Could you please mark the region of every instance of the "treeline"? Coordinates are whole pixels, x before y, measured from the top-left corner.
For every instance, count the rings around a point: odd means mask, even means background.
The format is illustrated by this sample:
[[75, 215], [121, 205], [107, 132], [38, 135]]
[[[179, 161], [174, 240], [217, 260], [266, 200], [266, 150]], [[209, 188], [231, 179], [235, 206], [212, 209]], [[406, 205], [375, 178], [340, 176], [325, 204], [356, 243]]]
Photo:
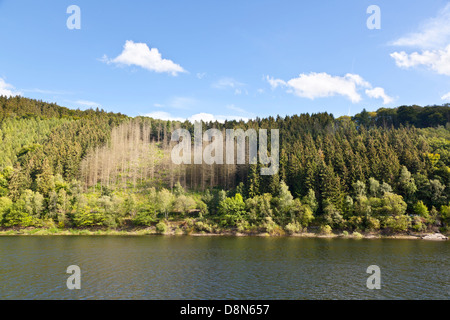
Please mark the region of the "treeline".
[[368, 112], [364, 109], [361, 113], [356, 115], [354, 119], [357, 124], [365, 126], [393, 127], [398, 128], [401, 126], [413, 126], [417, 128], [435, 127], [440, 125], [445, 126], [450, 120], [450, 111], [449, 109], [450, 103], [443, 106], [433, 106], [421, 107], [416, 105], [412, 106], [401, 106], [397, 108], [390, 109], [386, 108], [382, 108], [374, 112]]
[[20, 97], [8, 98], [0, 97], [0, 223], [3, 227], [53, 225], [61, 227], [77, 227], [100, 226], [117, 228], [129, 225], [158, 225], [163, 229], [165, 220], [185, 220], [184, 227], [209, 232], [230, 228], [244, 232], [292, 233], [305, 231], [306, 227], [316, 227], [325, 233], [331, 230], [404, 232], [408, 231], [447, 230], [450, 216], [450, 141], [449, 106], [418, 107], [414, 106], [360, 113], [353, 117], [334, 118], [330, 113], [307, 114], [240, 121], [202, 123], [204, 131], [212, 127], [224, 133], [226, 129], [280, 129], [280, 171], [272, 176], [260, 176], [261, 165], [193, 165], [174, 165], [169, 156], [172, 148], [171, 133], [178, 128], [186, 128], [194, 135], [194, 124], [139, 117], [132, 119], [123, 115], [97, 110], [79, 111]]
[[58, 118], [70, 118], [74, 119], [95, 117], [100, 116], [105, 117], [112, 121], [114, 119], [127, 117], [119, 113], [116, 114], [111, 112], [109, 113], [103, 110], [98, 109], [94, 110], [90, 109], [83, 111], [79, 109], [75, 110], [60, 106], [54, 103], [49, 103], [38, 100], [18, 96], [14, 97], [6, 97], [0, 95], [0, 121], [6, 118], [39, 118], [43, 119]]

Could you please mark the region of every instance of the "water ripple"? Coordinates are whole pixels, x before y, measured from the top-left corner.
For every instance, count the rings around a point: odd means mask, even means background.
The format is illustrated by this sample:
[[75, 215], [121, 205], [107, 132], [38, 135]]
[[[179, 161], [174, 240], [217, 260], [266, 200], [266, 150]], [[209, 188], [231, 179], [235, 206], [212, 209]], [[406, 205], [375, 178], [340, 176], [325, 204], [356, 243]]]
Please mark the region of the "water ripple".
[[[144, 237], [0, 237], [0, 299], [216, 299], [248, 299], [252, 300], [265, 299], [445, 299], [449, 298], [449, 275], [448, 268], [449, 242], [431, 242], [404, 240], [377, 240], [274, 238], [192, 237]], [[367, 267], [374, 264], [380, 266], [382, 273], [382, 290], [370, 290], [366, 288]], [[79, 265], [82, 271], [81, 290], [68, 290], [66, 286], [67, 275], [66, 268], [70, 265]]]

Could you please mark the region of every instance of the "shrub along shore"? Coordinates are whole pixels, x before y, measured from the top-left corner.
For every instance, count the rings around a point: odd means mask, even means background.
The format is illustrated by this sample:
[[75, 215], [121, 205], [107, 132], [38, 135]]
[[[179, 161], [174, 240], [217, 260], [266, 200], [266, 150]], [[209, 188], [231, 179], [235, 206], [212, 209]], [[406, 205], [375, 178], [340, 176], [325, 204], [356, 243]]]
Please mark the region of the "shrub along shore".
[[99, 228], [78, 228], [62, 229], [55, 227], [0, 228], [0, 237], [3, 236], [198, 236], [208, 236], [212, 237], [217, 236], [242, 237], [288, 237], [311, 238], [323, 238], [332, 239], [336, 238], [349, 239], [406, 239], [417, 240], [421, 239], [428, 240], [448, 240], [448, 234], [424, 232], [420, 233], [395, 233], [395, 234], [377, 231], [378, 232], [359, 232], [337, 231], [333, 232], [314, 228], [300, 232], [288, 232], [284, 231], [278, 232], [248, 232], [242, 231], [240, 232], [236, 229], [231, 229], [211, 230], [207, 232], [202, 228], [198, 227], [198, 221], [189, 220], [182, 222], [160, 222], [154, 226], [146, 227], [132, 227], [119, 229]]

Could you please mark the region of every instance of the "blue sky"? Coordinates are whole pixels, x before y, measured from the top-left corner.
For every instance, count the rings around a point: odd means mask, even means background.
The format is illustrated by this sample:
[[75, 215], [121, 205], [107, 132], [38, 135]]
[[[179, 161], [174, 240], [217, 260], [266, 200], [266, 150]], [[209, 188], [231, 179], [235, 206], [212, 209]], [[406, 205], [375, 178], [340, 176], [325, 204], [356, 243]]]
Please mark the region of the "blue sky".
[[[121, 112], [131, 116], [144, 115], [172, 119], [226, 119], [260, 117], [329, 111], [336, 116], [353, 115], [365, 108], [371, 111], [383, 107], [417, 104], [423, 106], [450, 102], [450, 5], [445, 1], [366, 1], [362, 0], [330, 1], [269, 1], [265, 0], [225, 1], [42, 1], [0, 0], [0, 95], [20, 95], [81, 109], [98, 106], [108, 111]], [[369, 5], [378, 5], [381, 13], [381, 29], [369, 29], [365, 23], [371, 15], [366, 12]], [[66, 22], [71, 15], [66, 12], [70, 4], [80, 7], [81, 29], [68, 29]]]

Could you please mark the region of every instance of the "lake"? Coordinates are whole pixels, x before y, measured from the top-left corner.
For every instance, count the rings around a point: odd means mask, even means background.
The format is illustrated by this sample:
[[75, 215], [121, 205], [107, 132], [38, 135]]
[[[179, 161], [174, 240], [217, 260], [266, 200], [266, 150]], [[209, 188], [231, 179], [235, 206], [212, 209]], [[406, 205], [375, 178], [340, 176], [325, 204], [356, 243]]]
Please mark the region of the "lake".
[[[0, 237], [0, 299], [203, 299], [239, 299], [260, 300], [287, 299], [291, 300], [314, 299], [449, 299], [449, 259], [450, 243], [414, 240], [380, 239], [333, 239], [282, 237], [278, 238], [262, 237], [122, 236], [26, 236], [10, 237]], [[65, 272], [69, 265], [78, 265], [81, 269], [81, 290], [69, 290], [65, 284], [70, 275]], [[365, 272], [370, 265], [378, 265], [381, 271], [381, 290], [369, 290], [365, 283], [370, 275]]]

